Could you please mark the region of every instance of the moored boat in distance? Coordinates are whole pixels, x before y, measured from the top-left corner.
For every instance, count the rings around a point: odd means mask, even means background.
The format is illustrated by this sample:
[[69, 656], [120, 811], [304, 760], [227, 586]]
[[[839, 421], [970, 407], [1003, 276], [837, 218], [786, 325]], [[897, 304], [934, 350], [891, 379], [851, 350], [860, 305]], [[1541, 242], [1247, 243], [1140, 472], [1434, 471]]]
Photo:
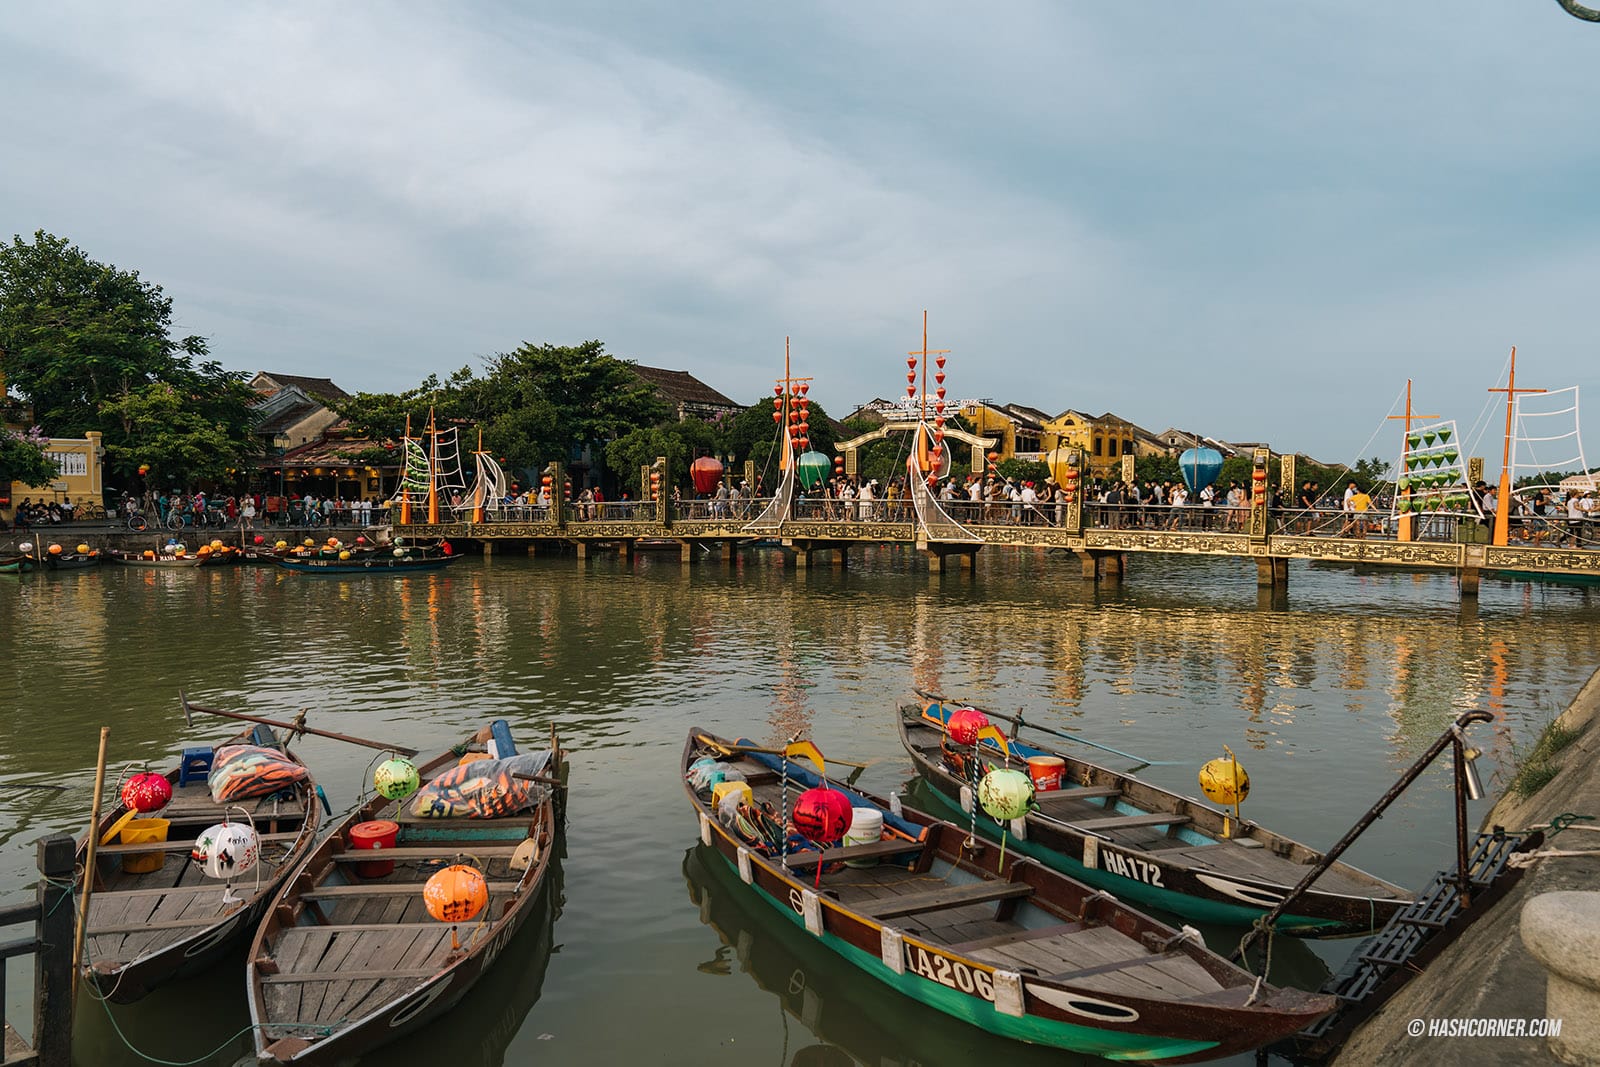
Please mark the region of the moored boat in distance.
[[[1191, 1062], [1258, 1048], [1332, 1011], [1334, 998], [1267, 985], [1206, 948], [1197, 931], [1173, 929], [1002, 845], [970, 837], [967, 830], [864, 793], [829, 785], [821, 776], [751, 745], [691, 729], [682, 757], [688, 794], [699, 818], [700, 838], [761, 902], [855, 966], [864, 980], [878, 981], [924, 1005], [1004, 1037], [1112, 1058], [1170, 1063]], [[796, 838], [797, 827], [835, 821], [840, 803], [864, 829], [842, 848]], [[842, 793], [843, 800], [807, 800], [819, 793]], [[801, 789], [792, 812], [777, 809]], [[737, 770], [715, 810], [716, 788], [728, 782]]]
[[[354, 810], [315, 850], [279, 893], [250, 950], [246, 973], [258, 1062], [299, 1067], [349, 1062], [440, 1017], [467, 995], [531, 915], [555, 853], [561, 754], [553, 734], [550, 750], [515, 756], [497, 723], [421, 765], [393, 771], [423, 790], [394, 799], [381, 794]], [[493, 738], [503, 759], [490, 766], [483, 750]]]
[[[1009, 741], [1011, 763], [1025, 763], [1031, 756], [1059, 759], [1060, 788], [1036, 793], [1034, 808], [1009, 828], [1009, 846], [1056, 870], [1134, 902], [1207, 923], [1248, 926], [1288, 896], [1320, 854], [1309, 847], [1199, 801], [1150, 785], [1130, 775], [1016, 738]], [[1000, 746], [986, 737], [974, 748], [947, 745], [947, 719], [963, 706], [931, 698], [899, 709], [900, 737], [941, 816], [964, 821], [972, 810], [971, 779], [982, 771], [961, 769], [975, 754], [983, 770], [1004, 764]], [[1345, 936], [1376, 930], [1413, 898], [1409, 891], [1346, 864], [1336, 863], [1280, 918], [1276, 929], [1301, 936]], [[996, 840], [1001, 832], [996, 821], [980, 815], [977, 827]]]

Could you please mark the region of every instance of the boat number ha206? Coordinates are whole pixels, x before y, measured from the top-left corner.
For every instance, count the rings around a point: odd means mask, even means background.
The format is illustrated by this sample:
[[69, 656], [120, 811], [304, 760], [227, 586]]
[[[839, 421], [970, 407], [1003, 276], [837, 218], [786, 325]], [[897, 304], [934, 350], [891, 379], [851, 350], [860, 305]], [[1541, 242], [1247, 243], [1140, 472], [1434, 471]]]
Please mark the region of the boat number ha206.
[[962, 962], [929, 952], [919, 946], [908, 943], [904, 946], [907, 970], [930, 980], [967, 994], [974, 994], [990, 1001], [995, 1000], [991, 975], [986, 971], [974, 969]]

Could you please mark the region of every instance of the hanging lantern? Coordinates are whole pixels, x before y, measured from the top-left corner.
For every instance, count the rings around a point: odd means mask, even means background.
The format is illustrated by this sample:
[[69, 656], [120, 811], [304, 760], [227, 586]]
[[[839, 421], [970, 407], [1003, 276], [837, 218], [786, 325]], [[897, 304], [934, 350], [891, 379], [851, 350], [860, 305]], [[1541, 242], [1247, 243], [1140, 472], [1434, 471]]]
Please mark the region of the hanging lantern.
[[223, 880], [230, 880], [255, 868], [259, 859], [259, 837], [249, 825], [224, 822], [211, 827], [199, 834], [190, 857], [202, 864], [202, 869], [207, 876]]
[[802, 398], [802, 402], [806, 402], [804, 399], [809, 390], [809, 382], [801, 381], [797, 387], [797, 391]]
[[946, 365], [947, 357], [943, 355], [938, 355], [935, 360], [936, 366], [941, 369]]
[[776, 384], [774, 387], [774, 395], [780, 397], [783, 395], [784, 388], [782, 384]]
[[833, 463], [836, 474], [842, 473], [845, 461], [843, 456], [839, 455], [834, 457]]
[[946, 723], [946, 730], [949, 736], [956, 744], [969, 747], [977, 744], [980, 730], [990, 725], [990, 720], [982, 712], [972, 708], [961, 708], [950, 713]]
[[935, 374], [935, 382], [942, 385], [946, 377], [945, 373], [941, 370]]
[[832, 844], [842, 839], [852, 820], [852, 805], [844, 793], [823, 786], [806, 790], [798, 797], [791, 817], [797, 830], [810, 840], [820, 844]]
[[389, 800], [399, 800], [409, 796], [420, 787], [420, 778], [417, 768], [407, 759], [396, 757], [385, 761], [377, 767], [374, 773], [374, 787], [379, 794]]
[[152, 772], [144, 772], [132, 776], [123, 786], [120, 794], [123, 805], [140, 814], [146, 814], [159, 810], [167, 805], [172, 797], [171, 782], [163, 775]]
[[1229, 757], [1213, 759], [1202, 766], [1198, 776], [1200, 786], [1205, 795], [1216, 804], [1234, 806], [1248, 797], [1250, 787], [1248, 774], [1229, 753]]
[[827, 456], [820, 452], [806, 451], [796, 460], [796, 477], [804, 488], [808, 490], [816, 488], [826, 479], [829, 467]]
[[1035, 797], [1035, 787], [1031, 777], [1019, 770], [1002, 768], [989, 771], [979, 782], [978, 799], [985, 812], [998, 821], [1005, 822], [1024, 817], [1032, 809]]
[[433, 874], [424, 885], [423, 894], [426, 907], [430, 915], [440, 922], [456, 923], [472, 921], [488, 903], [487, 881], [475, 867], [456, 863]]
[[702, 456], [693, 461], [690, 468], [691, 479], [697, 492], [704, 494], [710, 494], [716, 490], [724, 471], [724, 465], [712, 456]]
[[781, 423], [784, 419], [783, 411], [779, 408], [775, 407], [773, 411], [773, 421], [776, 423]]

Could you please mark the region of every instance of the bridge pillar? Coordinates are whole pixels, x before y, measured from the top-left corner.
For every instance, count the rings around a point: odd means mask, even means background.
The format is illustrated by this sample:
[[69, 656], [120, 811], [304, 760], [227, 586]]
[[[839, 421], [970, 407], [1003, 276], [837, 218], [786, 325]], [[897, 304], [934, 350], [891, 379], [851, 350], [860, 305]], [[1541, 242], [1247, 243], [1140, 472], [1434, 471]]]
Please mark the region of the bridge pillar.
[[1288, 581], [1288, 558], [1276, 556], [1256, 556], [1258, 587], [1276, 590], [1286, 589]]
[[685, 564], [691, 564], [693, 561], [693, 543], [686, 540], [680, 542], [680, 563]]
[[1097, 581], [1099, 577], [1099, 567], [1097, 558], [1092, 552], [1081, 550], [1074, 550], [1074, 554], [1078, 557], [1081, 564], [1082, 578], [1087, 581]]
[[1119, 579], [1124, 576], [1126, 568], [1126, 553], [1112, 553], [1101, 557], [1103, 564], [1103, 572], [1105, 577]]
[[1480, 569], [1476, 567], [1463, 567], [1458, 572], [1459, 589], [1460, 595], [1464, 598], [1470, 597], [1475, 598], [1479, 595], [1480, 575]]
[[795, 546], [788, 556], [796, 570], [807, 570], [811, 562], [811, 549]]
[[492, 556], [494, 553], [494, 542], [489, 540], [482, 541], [482, 554], [486, 557]]
[[530, 540], [527, 546], [527, 553], [529, 557], [533, 557], [537, 555], [538, 542]]
[[848, 568], [848, 546], [841, 544], [835, 547], [831, 562], [834, 569], [844, 570]]
[[635, 560], [635, 540], [631, 539], [627, 539], [620, 542], [620, 552], [623, 559], [630, 564]]
[[589, 547], [586, 541], [580, 539], [575, 542], [576, 556], [578, 560], [582, 561], [587, 559], [589, 554]]

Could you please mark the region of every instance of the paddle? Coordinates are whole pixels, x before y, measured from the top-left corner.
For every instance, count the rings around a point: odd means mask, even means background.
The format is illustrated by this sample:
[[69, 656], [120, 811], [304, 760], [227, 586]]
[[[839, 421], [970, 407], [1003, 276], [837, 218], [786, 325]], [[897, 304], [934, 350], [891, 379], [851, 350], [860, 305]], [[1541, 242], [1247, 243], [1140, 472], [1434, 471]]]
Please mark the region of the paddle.
[[310, 734], [380, 750], [393, 751], [405, 756], [416, 756], [418, 749], [305, 726], [299, 719], [290, 723], [191, 704], [180, 689], [180, 701], [189, 725], [193, 725], [192, 712], [202, 712], [210, 715], [269, 726], [294, 733]]
[[[1188, 761], [1170, 761], [1148, 760], [1112, 747], [1090, 741], [1075, 734], [1024, 721], [1021, 715], [1013, 716], [976, 708], [992, 718], [999, 718], [1014, 724], [1019, 728], [1025, 727], [1032, 730], [1063, 738], [1133, 760], [1142, 767], [1153, 766], [1185, 766]], [[916, 688], [916, 694], [926, 699], [945, 703], [947, 698]], [[964, 702], [964, 706], [975, 707]]]

